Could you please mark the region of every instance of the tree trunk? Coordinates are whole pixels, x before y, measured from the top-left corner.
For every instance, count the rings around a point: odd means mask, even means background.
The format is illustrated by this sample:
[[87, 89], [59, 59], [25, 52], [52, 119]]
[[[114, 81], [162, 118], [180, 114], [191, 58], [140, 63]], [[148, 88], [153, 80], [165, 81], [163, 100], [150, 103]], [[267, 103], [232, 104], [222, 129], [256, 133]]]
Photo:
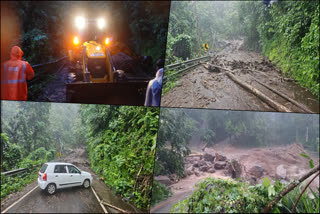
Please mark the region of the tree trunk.
[[306, 173], [299, 178], [298, 180], [294, 181], [288, 185], [285, 189], [281, 191], [279, 195], [264, 208], [263, 213], [269, 213], [274, 205], [280, 201], [285, 195], [291, 191], [305, 180], [311, 176], [315, 173], [319, 171], [319, 165], [317, 165], [317, 166]]
[[225, 70], [225, 72], [230, 79], [237, 83], [241, 86], [249, 91], [258, 97], [270, 106], [276, 110], [280, 112], [290, 112], [292, 111], [275, 101], [268, 97], [257, 89], [246, 83], [242, 81], [237, 78], [232, 74], [231, 75], [231, 70], [218, 66], [214, 65], [209, 63], [209, 65]]

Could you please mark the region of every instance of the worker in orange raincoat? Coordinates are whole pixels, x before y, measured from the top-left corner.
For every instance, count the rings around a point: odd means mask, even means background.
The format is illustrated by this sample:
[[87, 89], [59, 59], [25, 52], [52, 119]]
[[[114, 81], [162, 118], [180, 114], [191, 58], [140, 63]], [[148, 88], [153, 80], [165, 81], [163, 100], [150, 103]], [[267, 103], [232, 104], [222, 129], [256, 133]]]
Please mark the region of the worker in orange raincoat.
[[34, 76], [34, 72], [32, 68], [28, 62], [21, 60], [23, 52], [17, 45], [11, 48], [10, 60], [5, 62], [1, 70], [1, 100], [16, 100], [27, 101], [27, 84], [26, 80], [31, 80]]

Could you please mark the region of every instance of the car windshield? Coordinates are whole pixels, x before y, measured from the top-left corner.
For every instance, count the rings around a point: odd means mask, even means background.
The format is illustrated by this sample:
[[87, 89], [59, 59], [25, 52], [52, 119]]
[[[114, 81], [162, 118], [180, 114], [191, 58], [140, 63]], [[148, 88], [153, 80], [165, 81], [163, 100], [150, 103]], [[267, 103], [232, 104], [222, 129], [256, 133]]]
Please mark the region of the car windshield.
[[46, 170], [48, 166], [49, 165], [45, 164], [41, 167], [40, 172], [43, 173], [46, 171]]

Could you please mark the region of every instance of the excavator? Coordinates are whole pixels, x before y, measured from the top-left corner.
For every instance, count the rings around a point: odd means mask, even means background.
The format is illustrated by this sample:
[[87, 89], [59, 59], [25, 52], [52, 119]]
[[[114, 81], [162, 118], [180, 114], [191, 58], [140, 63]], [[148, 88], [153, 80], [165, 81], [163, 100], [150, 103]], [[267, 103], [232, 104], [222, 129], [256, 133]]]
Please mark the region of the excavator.
[[94, 19], [86, 19], [78, 16], [75, 20], [75, 25], [77, 29], [76, 34], [73, 38], [73, 44], [68, 52], [70, 64], [70, 70], [74, 77], [75, 81], [67, 84], [67, 91], [66, 98], [67, 102], [107, 104], [126, 105], [144, 105], [145, 94], [148, 82], [152, 77], [148, 74], [152, 69], [152, 58], [149, 56], [141, 56], [135, 53], [126, 45], [113, 39], [114, 38], [103, 30], [106, 24], [104, 18]]

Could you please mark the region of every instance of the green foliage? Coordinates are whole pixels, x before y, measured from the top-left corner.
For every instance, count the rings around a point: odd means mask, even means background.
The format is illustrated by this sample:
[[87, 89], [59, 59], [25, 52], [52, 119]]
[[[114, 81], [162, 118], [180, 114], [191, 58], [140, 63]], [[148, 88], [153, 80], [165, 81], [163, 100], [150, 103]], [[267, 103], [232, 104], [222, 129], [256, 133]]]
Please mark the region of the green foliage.
[[[1, 172], [7, 171], [19, 168], [24, 168], [29, 169], [24, 172], [17, 175], [9, 176], [1, 176], [1, 199], [2, 199], [11, 193], [16, 192], [22, 189], [26, 185], [36, 180], [38, 167], [44, 163], [51, 160], [55, 157], [53, 151], [46, 151], [42, 146], [31, 153], [26, 158], [22, 159], [22, 155], [21, 148], [15, 144], [11, 144], [5, 134], [1, 134], [1, 145], [4, 149], [3, 152], [3, 156], [1, 156], [2, 162], [1, 168]], [[35, 168], [34, 166], [38, 166]]]
[[162, 201], [168, 198], [172, 195], [172, 192], [163, 185], [158, 182], [159, 181], [153, 180], [152, 193], [151, 206], [153, 206], [161, 201]]
[[158, 133], [156, 163], [157, 170], [155, 171], [155, 175], [162, 174], [172, 174], [176, 173], [180, 177], [184, 177], [184, 165], [182, 157], [189, 154], [191, 152], [187, 146], [190, 139], [192, 135], [191, 134], [194, 127], [194, 122], [189, 116], [179, 109], [161, 109], [161, 116], [160, 125]]
[[319, 96], [319, 7], [319, 1], [286, 1], [273, 4], [269, 10], [260, 2], [241, 2], [239, 5], [239, 18], [244, 21], [243, 32], [245, 36], [247, 46], [252, 49], [262, 51], [263, 54], [269, 58], [279, 66], [285, 74], [296, 79], [300, 85], [307, 88], [316, 95]]
[[165, 73], [164, 75], [167, 79], [163, 82], [162, 91], [162, 96], [172, 89], [178, 85], [178, 80], [180, 79], [181, 75], [182, 74], [173, 74], [178, 71], [174, 70], [169, 70], [165, 69]]
[[248, 184], [232, 180], [228, 180], [218, 179], [210, 177], [205, 180], [197, 185], [197, 189], [190, 197], [175, 204], [170, 212], [176, 213], [177, 212], [206, 213], [256, 213], [260, 212], [262, 208], [266, 205], [267, 200], [264, 196], [260, 194], [256, 187], [249, 188]]
[[30, 183], [31, 183], [36, 180], [36, 179], [38, 175], [36, 172], [36, 170], [34, 171], [30, 170], [32, 171], [28, 172], [20, 173], [19, 175], [15, 176], [1, 176], [1, 199], [2, 199], [8, 195], [13, 192], [16, 192], [20, 190], [25, 186]]
[[1, 152], [2, 150], [1, 157], [1, 171], [5, 171], [16, 168], [18, 163], [21, 161], [22, 155], [21, 147], [15, 144], [10, 143], [8, 137], [5, 133], [1, 133]]
[[[309, 187], [310, 194], [306, 190], [302, 195], [299, 201], [295, 210], [295, 213], [319, 213], [320, 211], [319, 206], [320, 202], [319, 197], [319, 190], [314, 190]], [[280, 208], [281, 213], [291, 213], [291, 211], [297, 199], [302, 192], [302, 190], [304, 187], [304, 185], [299, 185], [301, 186], [297, 187], [286, 195], [287, 196], [283, 197], [279, 205], [279, 210]]]
[[117, 193], [125, 197], [132, 203], [139, 208], [143, 208], [147, 209], [150, 203], [151, 185], [154, 163], [154, 156], [156, 144], [156, 140], [158, 125], [158, 115], [159, 113], [157, 108], [132, 107], [123, 106], [119, 107], [115, 106], [95, 105], [82, 105], [80, 111], [81, 116], [87, 125], [88, 131], [87, 140], [92, 169], [103, 179], [105, 183]]

